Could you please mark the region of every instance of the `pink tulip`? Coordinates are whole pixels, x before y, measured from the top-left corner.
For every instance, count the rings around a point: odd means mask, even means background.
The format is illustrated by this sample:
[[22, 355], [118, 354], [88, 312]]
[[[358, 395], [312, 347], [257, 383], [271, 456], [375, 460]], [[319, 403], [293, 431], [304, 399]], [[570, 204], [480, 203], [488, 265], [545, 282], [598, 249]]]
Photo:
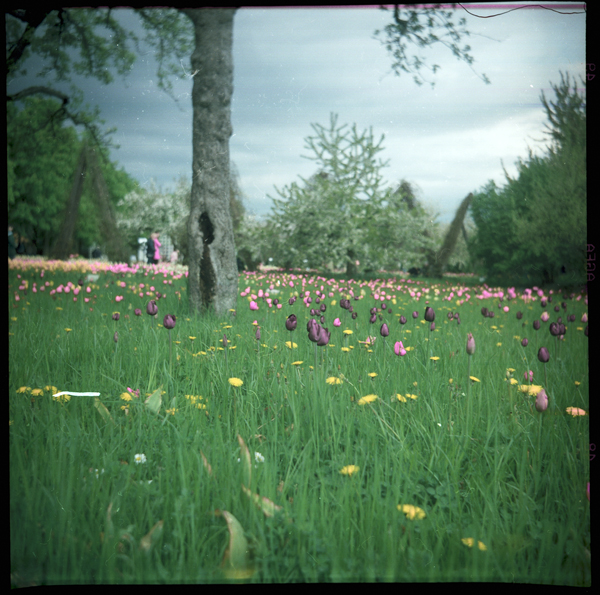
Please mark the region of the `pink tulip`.
[[401, 341], [399, 341], [395, 343], [394, 347], [394, 351], [396, 355], [400, 356], [404, 356], [407, 352], [403, 345]]
[[336, 318], [333, 323], [333, 325], [337, 327], [341, 326], [341, 322], [339, 318]]
[[253, 299], [250, 303], [250, 309], [253, 310], [258, 310], [258, 306], [256, 302]]
[[549, 316], [547, 312], [545, 312], [541, 315], [541, 319], [543, 322], [547, 322], [549, 320]]

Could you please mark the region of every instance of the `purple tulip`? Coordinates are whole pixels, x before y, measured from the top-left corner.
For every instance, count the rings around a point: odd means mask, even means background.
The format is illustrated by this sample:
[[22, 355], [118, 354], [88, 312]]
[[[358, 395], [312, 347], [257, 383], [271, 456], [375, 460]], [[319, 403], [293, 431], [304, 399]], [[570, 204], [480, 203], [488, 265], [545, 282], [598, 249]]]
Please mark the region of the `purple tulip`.
[[141, 309], [137, 308], [134, 310], [134, 314], [137, 316], [141, 316], [142, 312]]
[[176, 323], [176, 318], [174, 315], [168, 314], [164, 316], [163, 324], [164, 328], [166, 328], [170, 330], [174, 328]]
[[376, 322], [377, 320], [377, 316], [376, 314], [372, 314], [370, 317], [370, 323], [372, 324]]
[[296, 300], [296, 298], [294, 297], [290, 297], [288, 301], [288, 302], [290, 306], [293, 305]]
[[523, 316], [522, 312], [520, 311], [518, 312], [517, 312], [516, 316], [518, 320], [521, 320]]
[[453, 318], [453, 314], [450, 310], [447, 315], [447, 318], [450, 320], [454, 319]]
[[528, 345], [528, 340], [529, 339], [525, 338], [521, 341], [522, 346], [525, 347]]
[[324, 346], [328, 344], [331, 334], [328, 330], [328, 329], [321, 327], [319, 327], [319, 338], [317, 342], [318, 347], [319, 346]]
[[[357, 318], [357, 314], [356, 312], [352, 312], [351, 316], [353, 320]], [[587, 331], [586, 334], [587, 336]], [[587, 327], [586, 328], [587, 330]]]
[[408, 322], [407, 321], [406, 317], [402, 315], [399, 319], [400, 324], [404, 325]]
[[114, 321], [118, 321], [120, 318], [120, 314], [118, 312], [114, 312], [116, 313], [113, 313], [112, 318]]
[[319, 318], [321, 324], [323, 325], [325, 324], [325, 320], [324, 316], [321, 316], [320, 319]]
[[425, 310], [425, 314], [424, 317], [427, 322], [429, 322], [433, 323], [435, 319], [435, 313], [432, 307], [427, 306]]
[[548, 398], [546, 393], [544, 389], [541, 389], [538, 393], [536, 398], [535, 407], [538, 412], [542, 412], [546, 410], [548, 406]]
[[489, 316], [488, 315], [488, 309], [485, 307], [484, 306], [481, 310], [482, 315], [485, 317]]
[[326, 304], [324, 303], [322, 303], [320, 307], [320, 311], [324, 313], [326, 310]]
[[308, 336], [309, 340], [316, 343], [319, 339], [320, 329], [321, 328], [315, 319], [310, 319], [307, 324]]
[[554, 322], [549, 325], [549, 330], [551, 335], [553, 336], [557, 336], [562, 333], [560, 333], [560, 329], [558, 323]]
[[536, 319], [536, 320], [533, 321], [533, 327], [536, 331], [540, 329], [540, 321]]
[[413, 311], [412, 315], [413, 319], [419, 318], [418, 317], [419, 315], [417, 311]]
[[469, 356], [473, 355], [475, 351], [475, 342], [472, 333], [468, 333], [466, 348], [466, 351]]
[[386, 337], [389, 336], [389, 329], [386, 323], [383, 323], [380, 330], [380, 333], [382, 337]]
[[147, 303], [147, 308], [146, 310], [148, 315], [153, 316], [157, 315], [158, 308], [155, 300], [150, 300], [148, 304]]
[[538, 357], [539, 361], [543, 363], [547, 363], [548, 362], [550, 357], [547, 348], [543, 347], [541, 347], [538, 352]]
[[295, 314], [291, 314], [287, 319], [285, 324], [287, 329], [287, 330], [292, 331], [296, 329], [297, 325], [297, 318]]

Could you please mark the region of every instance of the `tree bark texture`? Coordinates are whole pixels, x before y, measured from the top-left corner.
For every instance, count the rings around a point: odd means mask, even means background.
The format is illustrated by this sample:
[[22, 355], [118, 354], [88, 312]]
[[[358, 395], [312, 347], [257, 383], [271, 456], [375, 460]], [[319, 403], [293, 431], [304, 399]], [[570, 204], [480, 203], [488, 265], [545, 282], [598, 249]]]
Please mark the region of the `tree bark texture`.
[[238, 280], [232, 220], [230, 206], [230, 167], [229, 140], [232, 132], [230, 103], [233, 91], [233, 58], [232, 53], [234, 9], [189, 9], [184, 11], [195, 26], [195, 49], [191, 58], [193, 81], [192, 101], [193, 107], [193, 150], [191, 204], [188, 225], [189, 249], [189, 296], [190, 310], [199, 312], [211, 309], [220, 315], [235, 307], [237, 299]]

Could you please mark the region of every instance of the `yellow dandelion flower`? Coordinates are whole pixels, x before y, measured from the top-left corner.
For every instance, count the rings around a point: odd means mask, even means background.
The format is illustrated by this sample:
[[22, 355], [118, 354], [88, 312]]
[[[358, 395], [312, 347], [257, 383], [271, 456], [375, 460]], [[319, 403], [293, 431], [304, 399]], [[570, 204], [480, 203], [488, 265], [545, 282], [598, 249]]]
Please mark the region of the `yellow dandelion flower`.
[[510, 380], [509, 381], [511, 385], [516, 385], [518, 384], [518, 380], [514, 378], [510, 378]]
[[166, 413], [168, 414], [175, 415], [175, 412], [179, 410], [177, 409], [174, 408], [170, 409], [166, 409]]
[[72, 329], [70, 328], [66, 328], [64, 329], [67, 333], [72, 331]]
[[499, 342], [495, 345], [500, 346], [503, 344], [500, 342]]
[[297, 348], [297, 344], [293, 342], [289, 341], [285, 342], [285, 344], [288, 348], [293, 349], [293, 348]]
[[531, 396], [537, 396], [541, 389], [542, 391], [542, 386], [536, 385], [519, 385], [519, 390], [524, 393], [528, 394]]
[[121, 393], [120, 398], [125, 401], [131, 401], [132, 399], [132, 397], [130, 393], [124, 392], [125, 393]]
[[189, 338], [192, 342], [193, 341], [197, 338], [194, 336], [189, 336]]
[[360, 400], [359, 398], [358, 404], [360, 405], [364, 405], [368, 403], [370, 403], [378, 399], [377, 395], [372, 394], [364, 396]]
[[407, 393], [406, 396], [406, 397], [410, 398], [414, 400], [415, 400], [419, 397], [416, 395]]
[[16, 390], [17, 393], [25, 393], [31, 391], [30, 387], [24, 386], [23, 386]]
[[580, 386], [580, 382], [579, 381], [575, 381], [575, 386]]
[[343, 352], [348, 352], [351, 350], [347, 347], [342, 347], [341, 350]]
[[513, 368], [507, 368], [507, 374], [511, 374], [515, 372], [515, 369]]
[[436, 361], [440, 359], [438, 356], [434, 356], [430, 357], [431, 360]]
[[412, 505], [400, 504], [397, 507], [399, 511], [405, 513], [406, 517], [411, 520], [417, 519], [419, 520], [425, 518], [426, 514], [421, 508]]
[[292, 362], [292, 365], [298, 366], [302, 364], [304, 362], [302, 361], [294, 361], [296, 362]]
[[343, 381], [339, 378], [337, 377], [329, 377], [326, 379], [326, 383], [331, 385], [336, 384], [341, 384], [342, 382]]
[[416, 388], [418, 384], [416, 381], [414, 383], [413, 381], [413, 386]]
[[578, 416], [585, 416], [586, 412], [582, 409], [574, 407], [568, 407], [566, 410], [567, 413], [575, 417]]
[[483, 542], [479, 541], [478, 542], [478, 548], [482, 551], [487, 551], [487, 547]]
[[407, 399], [403, 396], [401, 394], [397, 394], [396, 396], [399, 401], [403, 402], [407, 402]]
[[240, 387], [243, 385], [243, 381], [241, 379], [233, 377], [234, 378], [229, 378], [228, 380], [231, 385], [235, 387]]
[[54, 394], [58, 392], [57, 387], [48, 385], [44, 387], [44, 391]]
[[450, 385], [451, 384], [453, 383], [453, 379], [451, 377], [449, 380]]
[[461, 540], [463, 544], [467, 545], [468, 547], [472, 547], [474, 544], [474, 539], [472, 538], [462, 538]]
[[359, 467], [355, 465], [348, 465], [343, 467], [340, 471], [341, 474], [350, 476], [359, 471]]
[[348, 335], [354, 334], [353, 333], [353, 331], [348, 329], [343, 331], [343, 334]]
[[470, 376], [470, 379], [475, 382], [479, 382], [481, 381], [477, 378], [473, 376]]
[[369, 376], [373, 378], [377, 376], [378, 374], [373, 372], [372, 373], [368, 373], [368, 377]]

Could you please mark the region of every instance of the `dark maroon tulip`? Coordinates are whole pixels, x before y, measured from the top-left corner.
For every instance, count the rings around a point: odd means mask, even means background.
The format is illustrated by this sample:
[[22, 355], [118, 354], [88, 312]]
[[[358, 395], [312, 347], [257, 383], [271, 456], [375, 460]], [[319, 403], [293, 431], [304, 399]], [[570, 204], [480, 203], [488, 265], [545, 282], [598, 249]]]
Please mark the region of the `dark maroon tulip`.
[[373, 315], [377, 313], [377, 309], [378, 308], [375, 307], [371, 308], [370, 313], [372, 315]]
[[551, 335], [554, 336], [558, 336], [560, 333], [560, 331], [558, 323], [554, 322], [552, 322], [549, 326], [549, 330]]
[[293, 305], [296, 300], [295, 301], [295, 297], [290, 297], [288, 301], [288, 302], [290, 306]]
[[424, 317], [427, 322], [429, 322], [433, 323], [435, 319], [435, 313], [432, 307], [427, 306], [425, 310], [425, 314]]
[[320, 319], [319, 318], [321, 324], [323, 325], [325, 324], [325, 320], [324, 316], [321, 316]]
[[273, 302], [274, 306], [277, 306], [279, 304], [279, 300], [278, 299], [274, 299]]
[[516, 313], [516, 316], [518, 320], [521, 320], [523, 316], [522, 312], [520, 311]]
[[311, 302], [312, 304], [312, 298], [310, 297], [308, 297], [306, 301], [306, 302], [310, 304]]
[[255, 337], [257, 341], [260, 341], [261, 338], [260, 327], [257, 327], [256, 334], [255, 332]]
[[357, 318], [357, 314], [356, 312], [352, 312], [351, 317], [352, 315], [352, 319], [356, 319]]
[[321, 312], [325, 312], [326, 310], [326, 304], [324, 303], [322, 303], [319, 308]]
[[456, 321], [459, 326], [461, 323], [460, 317], [456, 317]]
[[412, 315], [413, 319], [419, 318], [418, 317], [419, 315], [417, 311], [413, 311]]
[[285, 324], [287, 329], [287, 330], [292, 331], [296, 329], [297, 327], [297, 318], [295, 314], [291, 314], [287, 319]]
[[310, 341], [314, 342], [318, 342], [320, 334], [320, 330], [321, 328], [317, 321], [313, 319], [310, 319], [307, 324], [308, 337]]
[[400, 324], [404, 325], [405, 324], [407, 323], [407, 320], [405, 316], [403, 314], [399, 319]]
[[370, 323], [372, 324], [376, 322], [377, 320], [377, 316], [376, 314], [372, 314], [370, 317]]
[[331, 333], [326, 328], [320, 327], [319, 328], [319, 337], [317, 341], [317, 345], [320, 346], [324, 346], [328, 344], [330, 337]]
[[557, 326], [559, 326], [559, 335], [564, 335], [566, 332], [566, 326], [562, 323], [561, 323]]
[[386, 337], [389, 336], [389, 329], [387, 324], [385, 323], [383, 323], [380, 330], [380, 333], [382, 337]]
[[320, 300], [321, 301], [319, 297], [317, 297], [316, 299], [315, 297], [315, 302], [316, 304], [320, 304]]
[[453, 316], [454, 319], [459, 320], [459, 312], [455, 312]]
[[559, 307], [558, 305], [554, 307], [554, 311], [557, 312], [561, 311], [560, 310], [560, 305]]
[[545, 308], [547, 305], [547, 301], [545, 298], [541, 300], [540, 304], [542, 308]]
[[447, 314], [447, 318], [450, 320], [454, 319], [453, 318], [453, 314], [450, 310]]
[[542, 346], [539, 350], [538, 354], [538, 358], [542, 363], [546, 363], [548, 362], [550, 357], [547, 348], [543, 347]]
[[351, 304], [348, 308], [348, 310], [351, 314], [352, 313], [354, 312], [353, 307]]
[[382, 303], [381, 308], [383, 310], [387, 309], [387, 307], [386, 303]]
[[547, 300], [550, 304], [553, 300], [552, 296], [549, 296], [547, 299]]
[[484, 317], [487, 317], [488, 315], [488, 309], [486, 307], [482, 307], [481, 312]]
[[158, 308], [155, 300], [151, 300], [147, 305], [147, 312], [150, 316], [154, 316], [157, 314]]
[[317, 310], [313, 308], [311, 308], [310, 311], [310, 315], [314, 317], [315, 316], [317, 315]]
[[566, 302], [562, 302], [561, 305], [564, 310], [568, 309], [567, 308], [567, 304]]
[[488, 317], [490, 318], [494, 318], [495, 314], [493, 311], [489, 311], [488, 313]]
[[348, 309], [350, 305], [350, 304], [349, 300], [343, 298], [343, 299], [340, 300], [340, 307], [342, 307], [344, 309]]
[[562, 322], [562, 317], [558, 317], [556, 322], [559, 324], [563, 323]]
[[170, 330], [174, 328], [176, 323], [176, 318], [174, 315], [168, 314], [164, 316], [163, 324], [164, 328], [166, 328]]
[[114, 312], [116, 313], [113, 313], [112, 318], [114, 321], [118, 321], [120, 318], [120, 314], [118, 312]]
[[540, 322], [537, 318], [533, 323], [533, 327], [536, 331], [540, 329]]
[[134, 314], [137, 316], [141, 316], [142, 312], [141, 309], [137, 308], [134, 310]]
[[525, 338], [521, 341], [522, 346], [525, 347], [528, 345], [528, 340], [529, 339]]

